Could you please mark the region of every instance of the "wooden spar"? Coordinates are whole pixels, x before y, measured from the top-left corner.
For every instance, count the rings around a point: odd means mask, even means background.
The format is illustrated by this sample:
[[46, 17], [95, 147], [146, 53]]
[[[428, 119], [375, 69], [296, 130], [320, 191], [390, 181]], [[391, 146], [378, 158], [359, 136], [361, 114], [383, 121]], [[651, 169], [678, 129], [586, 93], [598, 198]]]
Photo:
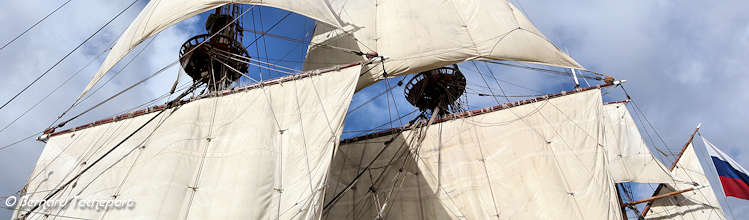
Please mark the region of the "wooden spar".
[[694, 190], [698, 188], [694, 187], [692, 188], [686, 189], [672, 192], [647, 198], [640, 200], [628, 203], [623, 204], [623, 207], [635, 205], [646, 202], [651, 202], [655, 200], [677, 195], [687, 192], [693, 191]]
[[626, 213], [626, 207], [624, 203], [623, 202], [620, 191], [620, 187], [621, 183], [616, 183], [615, 185], [618, 199], [621, 211], [623, 220], [628, 220], [628, 217]]
[[[583, 88], [578, 88], [571, 90], [542, 96], [529, 99], [521, 100], [484, 108], [468, 111], [445, 115], [439, 117], [435, 119], [434, 123], [439, 123], [452, 120], [471, 117], [515, 107], [547, 100], [564, 96], [595, 89], [600, 89], [621, 84], [624, 80]], [[341, 141], [341, 144], [351, 143], [355, 142], [394, 134], [408, 129], [409, 125], [403, 126], [405, 127], [394, 128], [368, 134], [345, 139]]]
[[[338, 71], [359, 65], [365, 65], [374, 61], [370, 60], [367, 60], [348, 64], [338, 65], [331, 67], [307, 71], [294, 75], [286, 76], [271, 80], [260, 82], [250, 85], [228, 89], [220, 91], [216, 91], [211, 93], [185, 100], [178, 101], [174, 106], [180, 106], [200, 99], [220, 96], [224, 96], [272, 85], [279, 84], [310, 77], [330, 72]], [[132, 112], [126, 113], [72, 128], [57, 132], [55, 130], [55, 126], [44, 131], [42, 136], [37, 139], [43, 141], [50, 137], [64, 134], [101, 125], [132, 118], [151, 113], [157, 112], [166, 107], [166, 104], [162, 105], [154, 106]]]
[[604, 103], [604, 105], [616, 104], [623, 103], [627, 103], [631, 101], [629, 99], [625, 99], [625, 100], [616, 101], [608, 102]]
[[694, 137], [698, 131], [701, 126], [701, 123], [697, 125], [697, 126], [687, 141], [683, 146], [680, 152], [677, 156], [675, 160], [672, 164], [669, 169], [672, 171], [675, 167], [677, 163], [680, 159], [685, 151], [689, 145], [693, 140]]
[[[669, 168], [669, 171], [673, 171], [676, 165], [677, 164], [696, 134], [701, 126], [701, 123], [699, 123], [693, 132], [690, 136], [687, 141], [683, 146], [680, 152], [675, 159], [672, 164]], [[650, 208], [653, 202], [653, 200], [649, 201], [648, 200], [648, 204], [645, 207], [640, 215], [642, 218], [646, 215]], [[659, 184], [658, 186], [651, 197], [656, 197], [660, 191], [665, 185], [663, 184]]]

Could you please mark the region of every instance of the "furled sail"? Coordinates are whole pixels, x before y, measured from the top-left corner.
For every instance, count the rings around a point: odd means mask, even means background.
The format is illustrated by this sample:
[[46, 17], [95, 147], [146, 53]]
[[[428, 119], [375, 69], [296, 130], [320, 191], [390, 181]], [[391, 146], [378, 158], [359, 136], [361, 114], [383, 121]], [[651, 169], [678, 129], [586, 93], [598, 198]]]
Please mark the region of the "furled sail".
[[655, 157], [648, 148], [627, 108], [625, 103], [604, 104], [604, 140], [606, 148], [608, 152], [609, 168], [612, 176], [617, 183], [628, 182], [657, 183], [666, 183], [671, 182], [672, 178], [668, 169], [659, 161]]
[[[379, 216], [393, 219], [622, 219], [613, 180], [607, 169], [606, 153], [602, 145], [600, 132], [602, 108], [600, 90], [595, 89], [496, 111], [461, 118], [385, 135], [377, 138], [360, 138], [342, 144], [332, 166], [325, 204], [332, 203], [335, 195], [344, 192], [327, 211], [328, 219], [370, 219]], [[350, 190], [344, 190], [356, 178]], [[357, 173], [365, 173], [356, 180]]]
[[[51, 200], [72, 199], [79, 201], [103, 200], [134, 201], [135, 208], [102, 210], [81, 208], [71, 204], [66, 208], [50, 209], [43, 212], [91, 219], [319, 219], [328, 169], [341, 134], [343, 121], [354, 91], [361, 66], [355, 66], [326, 73], [315, 72], [296, 75], [247, 87], [220, 92], [216, 98], [211, 95], [168, 110], [149, 124]], [[157, 113], [152, 112], [140, 116], [58, 134], [50, 138], [38, 162], [26, 189], [30, 200], [42, 198], [86, 167]], [[32, 214], [31, 219], [44, 218], [42, 214]], [[31, 207], [21, 207], [22, 212]]]
[[[381, 0], [318, 0], [312, 1], [296, 0], [152, 0], [141, 12], [119, 39], [94, 77], [83, 91], [84, 94], [125, 55], [144, 40], [174, 24], [197, 14], [228, 3], [256, 4], [279, 8], [305, 15], [318, 21], [319, 26], [330, 25], [317, 29], [316, 41], [322, 41], [321, 37], [333, 34], [323, 30], [338, 30], [348, 34], [337, 40], [325, 40], [325, 44], [359, 52], [375, 51], [389, 59], [384, 66], [388, 74], [395, 75], [417, 72], [471, 59], [503, 59], [574, 68], [583, 68], [579, 64], [548, 41], [521, 12], [505, 0], [481, 0], [462, 2], [437, 0], [415, 1]], [[351, 55], [337, 55], [312, 48], [310, 52], [310, 63], [320, 64], [347, 62], [340, 58]], [[370, 84], [383, 77], [382, 70], [373, 69], [364, 74], [360, 88]], [[358, 61], [362, 57], [352, 57]]]
[[726, 219], [725, 215], [716, 197], [692, 144], [691, 140], [675, 163], [672, 173], [676, 179], [686, 181], [672, 181], [659, 187], [658, 195], [662, 195], [671, 192], [693, 188], [695, 188], [695, 190], [657, 200], [652, 203], [646, 213], [642, 213], [646, 219]]

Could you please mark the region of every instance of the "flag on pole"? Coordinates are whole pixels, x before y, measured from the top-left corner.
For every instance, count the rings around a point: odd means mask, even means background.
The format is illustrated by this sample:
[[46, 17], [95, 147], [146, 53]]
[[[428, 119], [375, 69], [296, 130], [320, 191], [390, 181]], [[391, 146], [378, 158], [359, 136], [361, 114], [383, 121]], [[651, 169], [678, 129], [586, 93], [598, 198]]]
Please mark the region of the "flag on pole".
[[702, 137], [704, 143], [715, 167], [726, 196], [730, 196], [742, 199], [749, 200], [749, 172], [741, 166], [726, 154], [720, 150], [711, 143]]

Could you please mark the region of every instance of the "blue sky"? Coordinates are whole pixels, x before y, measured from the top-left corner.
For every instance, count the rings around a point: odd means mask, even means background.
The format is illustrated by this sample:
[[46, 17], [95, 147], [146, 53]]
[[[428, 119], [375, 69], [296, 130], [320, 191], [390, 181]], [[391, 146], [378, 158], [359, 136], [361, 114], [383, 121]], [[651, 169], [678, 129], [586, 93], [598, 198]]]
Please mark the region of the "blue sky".
[[[665, 141], [650, 144], [677, 151], [698, 122], [703, 122], [703, 134], [715, 144], [742, 164], [749, 165], [748, 135], [749, 80], [746, 76], [749, 45], [749, 16], [745, 16], [746, 3], [738, 0], [723, 1], [716, 3], [705, 1], [595, 1], [591, 0], [559, 1], [524, 0], [515, 2], [547, 37], [587, 68], [628, 80], [626, 87]], [[130, 1], [75, 0], [6, 49], [0, 51], [0, 73], [3, 77], [0, 95], [0, 100], [5, 101], [127, 5]], [[144, 0], [128, 11], [5, 109], [0, 110], [0, 130], [71, 76], [75, 76], [38, 106], [0, 133], [0, 147], [32, 134], [48, 126], [75, 98], [97, 69], [101, 59], [100, 55], [126, 27], [144, 5]], [[100, 84], [113, 77], [111, 81], [73, 112], [80, 111], [126, 87], [176, 59], [179, 47], [189, 37], [203, 32], [202, 26], [205, 14], [171, 27], [134, 51], [145, 51], [126, 66], [123, 61], [114, 68], [123, 74], [109, 74]], [[485, 72], [489, 67], [504, 84], [509, 94], [520, 95], [557, 92], [572, 87], [570, 78], [514, 68], [476, 63]], [[0, 197], [13, 193], [23, 185], [43, 147], [42, 143], [30, 139], [0, 152]], [[0, 43], [4, 43], [64, 1], [60, 0], [40, 1], [0, 1], [0, 22], [5, 30], [0, 33]], [[160, 76], [71, 123], [76, 125], [110, 116], [164, 94], [175, 80], [176, 68]], [[404, 114], [414, 109], [404, 100], [401, 87], [393, 89], [389, 114], [385, 95], [348, 116], [344, 137], [356, 135], [358, 130], [369, 129], [388, 121], [390, 115]], [[251, 57], [272, 58], [275, 64], [301, 69], [306, 46], [275, 38], [263, 38], [250, 48]], [[280, 22], [271, 33], [307, 40], [315, 22], [300, 15], [292, 14]], [[469, 87], [468, 101], [477, 107], [495, 104], [493, 98], [479, 97], [475, 93], [489, 93], [476, 75], [473, 63], [463, 63], [459, 65], [468, 77]], [[252, 13], [256, 15], [255, 28], [265, 31], [289, 12], [272, 8], [258, 7]], [[400, 80], [408, 81], [408, 76], [381, 82], [355, 95], [352, 107], [357, 106]], [[728, 198], [729, 209], [737, 216], [749, 212], [749, 202]], [[624, 97], [617, 89], [606, 96], [607, 101]], [[246, 33], [245, 43], [254, 39], [253, 33]], [[279, 76], [266, 72], [263, 78]], [[0, 217], [8, 215], [8, 211], [0, 210]], [[253, 24], [249, 15], [244, 24]], [[72, 75], [85, 66], [79, 75]], [[124, 60], [133, 58], [133, 53]]]

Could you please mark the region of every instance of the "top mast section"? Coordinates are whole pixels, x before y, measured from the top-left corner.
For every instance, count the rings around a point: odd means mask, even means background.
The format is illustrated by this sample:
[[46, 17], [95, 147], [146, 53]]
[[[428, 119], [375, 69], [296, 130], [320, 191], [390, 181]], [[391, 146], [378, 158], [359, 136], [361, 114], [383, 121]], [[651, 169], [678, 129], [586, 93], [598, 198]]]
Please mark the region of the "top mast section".
[[243, 38], [243, 30], [241, 19], [238, 19], [241, 13], [239, 5], [232, 4], [228, 4], [215, 9], [215, 11], [206, 19], [205, 28], [208, 34], [203, 34], [192, 37], [183, 44], [180, 50], [180, 63], [187, 74], [192, 78], [195, 83], [201, 82], [205, 83], [210, 91], [222, 90], [228, 87], [235, 81], [248, 72], [248, 64], [240, 61], [250, 57], [242, 42]]

